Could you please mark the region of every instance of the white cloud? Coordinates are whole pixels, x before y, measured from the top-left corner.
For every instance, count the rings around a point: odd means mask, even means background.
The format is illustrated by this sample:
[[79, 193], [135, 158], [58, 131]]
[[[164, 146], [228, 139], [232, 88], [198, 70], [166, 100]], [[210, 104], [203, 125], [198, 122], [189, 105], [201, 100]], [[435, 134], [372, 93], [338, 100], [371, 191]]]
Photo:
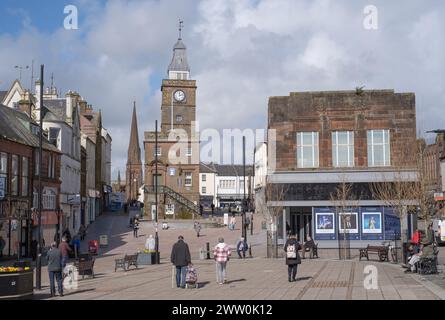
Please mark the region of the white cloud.
[[16, 37], [0, 33], [0, 75], [0, 87], [6, 89], [17, 75], [14, 65], [27, 64], [34, 58], [37, 64], [45, 63], [47, 73], [54, 72], [57, 85], [65, 91], [69, 89], [77, 90], [97, 109], [102, 108], [105, 125], [113, 137], [113, 175], [119, 167], [124, 176], [133, 100], [137, 101], [139, 126], [142, 152], [143, 130], [153, 130], [155, 118], [160, 119], [160, 89], [152, 79], [165, 75], [177, 34], [177, 24], [179, 17], [185, 21], [183, 40], [187, 46], [192, 75], [197, 81], [197, 110], [201, 128], [264, 128], [267, 123], [267, 105], [269, 96], [286, 95], [291, 91], [351, 89], [359, 85], [368, 88], [393, 88], [397, 91], [416, 92], [419, 130], [444, 127], [445, 113], [441, 111], [445, 102], [445, 64], [443, 53], [445, 47], [443, 38], [445, 6], [432, 3], [375, 1], [379, 14], [379, 30], [369, 31], [363, 28], [363, 9], [367, 2], [320, 0], [316, 1], [274, 0], [206, 0], [193, 2], [176, 0], [156, 1], [110, 1], [103, 7], [91, 6], [90, 1], [78, 0], [80, 18], [78, 31], [65, 31], [62, 26], [51, 34], [40, 32], [25, 18], [26, 28]]

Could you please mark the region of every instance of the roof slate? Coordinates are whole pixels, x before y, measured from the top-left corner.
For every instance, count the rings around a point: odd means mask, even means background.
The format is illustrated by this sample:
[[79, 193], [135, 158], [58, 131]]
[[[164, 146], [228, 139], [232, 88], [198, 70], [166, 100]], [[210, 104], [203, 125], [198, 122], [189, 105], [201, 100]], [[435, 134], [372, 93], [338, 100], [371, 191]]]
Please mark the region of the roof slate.
[[[37, 123], [31, 119], [28, 115], [22, 112], [6, 106], [0, 104], [0, 137], [23, 144], [34, 147], [39, 147], [39, 136], [32, 133], [30, 127], [31, 123], [37, 126]], [[55, 146], [51, 144], [44, 137], [42, 147], [46, 150], [57, 152], [60, 152]]]

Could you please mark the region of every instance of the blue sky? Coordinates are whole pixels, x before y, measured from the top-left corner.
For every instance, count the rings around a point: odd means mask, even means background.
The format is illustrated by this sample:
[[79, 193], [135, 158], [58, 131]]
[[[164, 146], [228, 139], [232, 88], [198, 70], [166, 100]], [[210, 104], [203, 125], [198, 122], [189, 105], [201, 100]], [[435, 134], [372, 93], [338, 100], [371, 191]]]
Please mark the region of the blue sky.
[[[15, 65], [30, 65], [34, 58], [36, 71], [40, 63], [45, 63], [46, 79], [54, 72], [56, 86], [63, 91], [76, 90], [96, 109], [101, 108], [105, 125], [113, 137], [113, 178], [125, 169], [133, 99], [137, 102], [141, 146], [144, 131], [153, 129], [153, 122], [160, 117], [160, 85], [172, 55], [172, 48], [177, 39], [178, 18], [184, 20], [183, 40], [187, 48], [192, 77], [197, 81], [197, 114], [201, 129], [214, 128], [220, 131], [227, 128], [262, 129], [267, 126], [267, 103], [270, 96], [286, 95], [294, 91], [347, 90], [364, 85], [366, 89], [393, 89], [397, 92], [412, 92], [416, 93], [417, 127], [419, 135], [425, 135], [425, 131], [445, 127], [445, 55], [445, 2], [438, 0], [420, 1], [414, 0], [372, 1], [378, 10], [379, 25], [377, 30], [370, 31], [363, 28], [364, 8], [371, 3], [367, 0], [163, 0], [70, 0], [30, 0], [26, 1], [0, 0], [0, 90], [7, 90], [18, 74]], [[65, 5], [76, 4], [79, 14], [79, 30], [65, 30], [63, 26]], [[23, 73], [25, 87], [29, 87], [30, 74], [28, 70]], [[242, 160], [239, 153], [233, 160], [238, 164]]]

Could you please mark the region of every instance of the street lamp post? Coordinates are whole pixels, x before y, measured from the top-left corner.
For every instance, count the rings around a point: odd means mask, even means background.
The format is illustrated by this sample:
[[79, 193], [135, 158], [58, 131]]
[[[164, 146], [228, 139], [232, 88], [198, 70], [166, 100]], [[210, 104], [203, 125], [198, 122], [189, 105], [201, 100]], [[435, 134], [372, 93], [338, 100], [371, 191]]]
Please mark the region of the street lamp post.
[[245, 160], [245, 136], [243, 136], [243, 204], [242, 223], [242, 237], [243, 237], [245, 241], [247, 241], [246, 222], [246, 178], [245, 165], [246, 167]]
[[159, 257], [159, 247], [158, 226], [158, 151], [157, 153], [158, 147], [158, 122], [156, 119], [155, 124], [155, 179], [154, 183], [155, 193], [155, 258], [156, 264], [160, 264]]
[[44, 66], [42, 63], [40, 73], [40, 79], [41, 83], [40, 88], [40, 100], [39, 98], [40, 106], [40, 110], [39, 123], [40, 127], [39, 132], [39, 172], [38, 183], [39, 187], [38, 200], [38, 232], [37, 255], [36, 285], [37, 289], [41, 291], [41, 256], [42, 252], [41, 243], [42, 238], [41, 235], [41, 229], [42, 207], [42, 182], [41, 178], [42, 168], [42, 154], [43, 132], [43, 97], [44, 75]]

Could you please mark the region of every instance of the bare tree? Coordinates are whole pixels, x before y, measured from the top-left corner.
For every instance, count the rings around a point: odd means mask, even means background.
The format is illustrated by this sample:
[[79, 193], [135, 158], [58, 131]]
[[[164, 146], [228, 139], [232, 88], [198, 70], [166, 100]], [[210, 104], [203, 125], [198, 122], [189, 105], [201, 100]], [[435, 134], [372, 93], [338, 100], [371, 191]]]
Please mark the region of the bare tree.
[[417, 144], [416, 161], [416, 167], [417, 179], [416, 183], [412, 184], [411, 194], [411, 198], [415, 201], [417, 205], [417, 209], [418, 217], [425, 221], [424, 226], [426, 235], [428, 232], [428, 226], [431, 220], [437, 212], [437, 208], [434, 199], [432, 190], [430, 188], [430, 180], [428, 179], [427, 172], [425, 157], [426, 146], [423, 140], [419, 140]]
[[[352, 211], [354, 208], [358, 208], [359, 204], [360, 196], [355, 196], [353, 189], [353, 184], [347, 182], [345, 175], [342, 175], [340, 181], [341, 181], [337, 186], [334, 192], [330, 194], [330, 201], [334, 204], [336, 211], [336, 216], [340, 216], [341, 222], [339, 227], [339, 231], [343, 223], [343, 241], [341, 244], [339, 240], [339, 258], [350, 259], [349, 235], [349, 230], [346, 226], [346, 222], [351, 220], [352, 215]], [[359, 221], [356, 221], [357, 226]]]
[[257, 201], [257, 210], [261, 210], [260, 211], [266, 221], [268, 232], [267, 258], [274, 258], [278, 257], [278, 233], [277, 226], [278, 218], [283, 212], [284, 207], [282, 203], [289, 188], [284, 185], [278, 184], [267, 183], [263, 190], [256, 193]]
[[[417, 182], [418, 176], [418, 171], [416, 159], [417, 149], [415, 144], [406, 143], [398, 145], [398, 155], [392, 168], [393, 175], [391, 179], [389, 179], [383, 174], [380, 182], [370, 183], [370, 189], [374, 198], [383, 202], [384, 206], [392, 208], [393, 212], [399, 219], [401, 223], [399, 232], [402, 242], [407, 242], [406, 234], [402, 231], [405, 218], [412, 209], [416, 202], [413, 191]], [[397, 259], [399, 258], [397, 254], [397, 245], [395, 246]], [[395, 235], [394, 240], [397, 240], [397, 235]]]

